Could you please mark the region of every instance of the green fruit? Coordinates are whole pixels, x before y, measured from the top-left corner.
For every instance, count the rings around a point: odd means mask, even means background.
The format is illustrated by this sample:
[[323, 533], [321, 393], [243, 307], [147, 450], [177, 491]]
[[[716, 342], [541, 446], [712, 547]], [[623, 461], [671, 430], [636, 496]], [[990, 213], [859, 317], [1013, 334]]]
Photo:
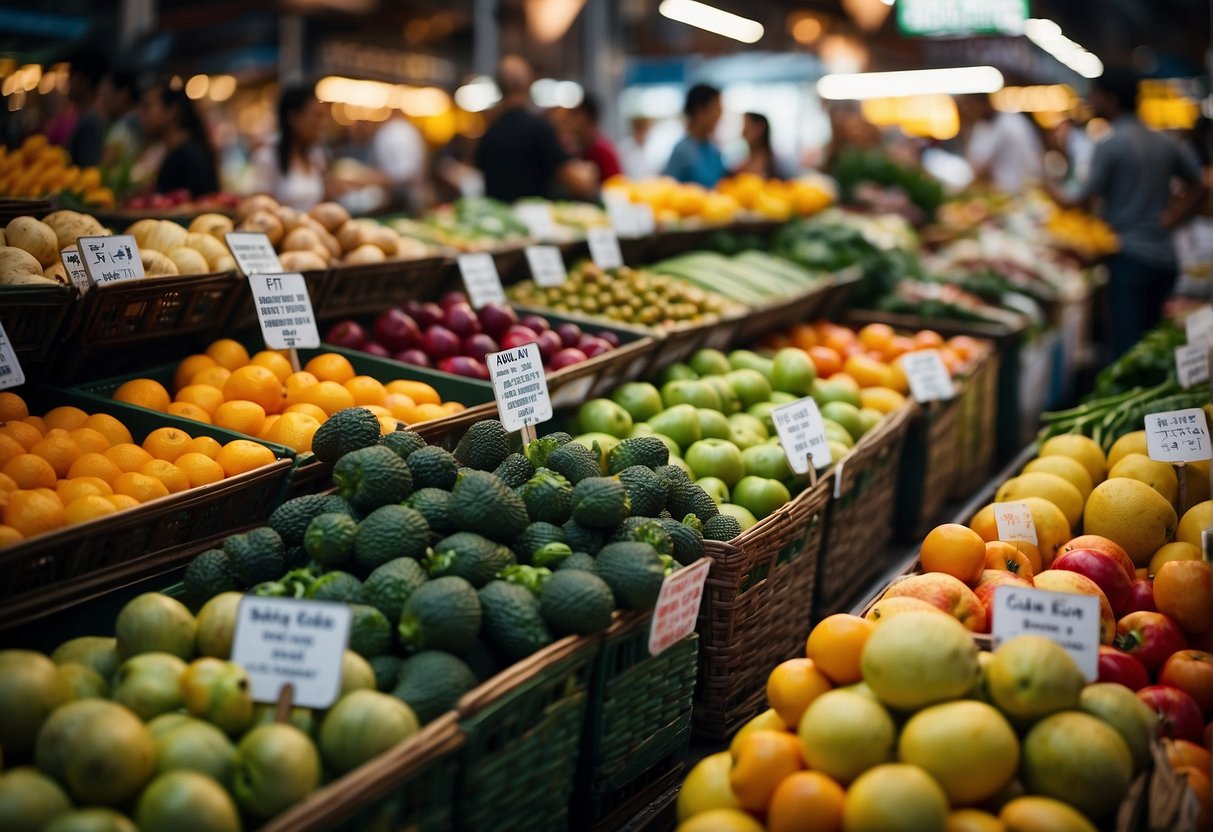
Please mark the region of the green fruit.
[[721, 375], [730, 371], [731, 367], [728, 357], [722, 352], [718, 350], [704, 348], [696, 351], [691, 355], [687, 363], [699, 376]]
[[791, 478], [793, 474], [782, 446], [763, 443], [747, 448], [742, 453], [746, 475], [768, 479], [783, 481]]
[[611, 395], [611, 400], [628, 412], [634, 423], [645, 421], [663, 409], [663, 405], [660, 393], [655, 386], [646, 382], [628, 382], [617, 388]]
[[193, 661], [181, 677], [179, 685], [186, 709], [194, 716], [205, 720], [232, 736], [237, 736], [248, 729], [253, 717], [253, 704], [251, 696], [251, 683], [247, 673], [242, 666], [223, 660], [207, 657]]
[[226, 787], [230, 784], [236, 760], [236, 748], [224, 733], [213, 725], [198, 719], [187, 718], [183, 721], [153, 734], [156, 759], [156, 774], [160, 775], [173, 770], [192, 770], [207, 775]]
[[838, 441], [834, 439], [828, 439], [827, 444], [830, 450], [832, 462], [836, 462], [844, 457], [849, 453], [851, 446]]
[[237, 592], [225, 592], [210, 599], [198, 613], [196, 643], [198, 655], [229, 659], [235, 631], [238, 608], [244, 594]]
[[823, 418], [823, 423], [824, 431], [828, 441], [836, 442], [842, 445], [847, 449], [854, 447], [856, 441], [846, 427], [831, 419], [827, 418]]
[[285, 724], [272, 724], [258, 727], [249, 732], [239, 743], [232, 792], [242, 809], [255, 817], [268, 819], [299, 802], [316, 789], [320, 782], [321, 768], [319, 755], [311, 740], [295, 727]]
[[744, 476], [732, 489], [732, 502], [746, 509], [755, 517], [759, 519], [765, 518], [789, 501], [792, 496], [781, 481], [753, 476]]
[[627, 436], [626, 432], [621, 438], [611, 434], [598, 432], [582, 433], [572, 439], [573, 443], [579, 444], [592, 451], [597, 447], [599, 471], [605, 470], [609, 453]]
[[1078, 708], [1085, 680], [1077, 665], [1065, 650], [1054, 642], [1043, 637], [1027, 635], [1008, 640], [994, 651], [986, 673], [988, 689], [995, 705], [1015, 723], [1024, 725], [1053, 713]]
[[414, 736], [420, 728], [417, 718], [410, 707], [398, 698], [372, 690], [360, 690], [345, 695], [327, 712], [320, 728], [319, 743], [322, 756], [328, 767], [341, 774], [351, 771], [394, 746]]
[[1113, 816], [1121, 799], [1128, 789], [1133, 775], [1133, 762], [1130, 749], [1116, 729], [1099, 719], [1084, 713], [1068, 711], [1049, 716], [1034, 726], [1024, 738], [1022, 745], [1022, 776], [1024, 785], [1030, 792], [1059, 800], [1072, 806], [1095, 821]]
[[762, 423], [769, 437], [774, 437], [776, 433], [771, 412], [779, 406], [775, 403], [768, 401], [763, 401], [752, 405], [746, 410], [747, 414], [756, 418]]
[[875, 628], [864, 647], [861, 659], [864, 680], [884, 704], [894, 708], [909, 711], [939, 702], [958, 698], [970, 690], [979, 676], [978, 651], [969, 631], [953, 617], [932, 612], [909, 611], [901, 614], [895, 626]]
[[729, 490], [727, 484], [717, 477], [707, 476], [696, 480], [696, 483], [719, 505], [729, 501]]
[[56, 665], [58, 673], [70, 690], [70, 698], [74, 700], [92, 698], [109, 698], [109, 683], [93, 670], [85, 665], [72, 663]]
[[694, 473], [694, 478], [713, 477], [720, 479], [731, 489], [745, 474], [745, 464], [740, 450], [728, 440], [708, 438], [694, 443], [686, 450], [685, 459]]
[[721, 514], [731, 517], [736, 520], [742, 532], [757, 524], [758, 520], [749, 510], [739, 505], [732, 503], [725, 503], [719, 506], [719, 510]]
[[611, 400], [599, 398], [585, 402], [578, 408], [576, 417], [582, 433], [603, 433], [621, 439], [627, 437], [633, 425], [633, 419], [628, 410]]
[[667, 436], [671, 439], [681, 448], [686, 448], [702, 438], [701, 428], [696, 407], [689, 404], [681, 404], [670, 407], [651, 418], [648, 423], [656, 433]]
[[681, 449], [677, 443], [671, 438], [664, 434], [656, 432], [649, 423], [641, 423], [634, 426], [630, 438], [641, 436], [652, 436], [663, 442], [666, 446], [671, 457], [676, 456], [681, 456]]
[[752, 447], [763, 444], [767, 441], [767, 437], [744, 429], [735, 429], [731, 430], [728, 439], [741, 450], [745, 450]]
[[772, 390], [770, 382], [767, 377], [760, 372], [751, 368], [734, 370], [726, 374], [725, 378], [729, 382], [744, 408], [749, 408], [761, 402], [769, 401]]
[[186, 663], [174, 655], [163, 653], [145, 653], [130, 658], [120, 666], [114, 677], [112, 695], [114, 701], [129, 708], [138, 716], [145, 721], [182, 707], [183, 703], [180, 681], [187, 668]]
[[871, 408], [860, 408], [859, 415], [862, 436], [879, 426], [884, 421], [884, 413]]
[[727, 440], [731, 438], [732, 432], [726, 416], [721, 412], [704, 408], [698, 408], [698, 415], [701, 436], [706, 439], [711, 438]]
[[178, 601], [158, 592], [149, 592], [138, 596], [126, 604], [119, 613], [115, 627], [118, 653], [125, 659], [141, 653], [166, 652], [188, 661], [195, 655], [196, 621], [188, 609]]
[[115, 806], [123, 804], [136, 795], [153, 774], [155, 752], [150, 732], [134, 713], [117, 703], [94, 699], [71, 702], [56, 710], [44, 724], [39, 734], [35, 757], [39, 768], [63, 782], [77, 803]]
[[761, 437], [761, 441], [765, 441], [769, 436], [767, 428], [762, 419], [748, 413], [740, 412], [728, 416], [728, 420], [731, 428], [734, 432], [739, 431], [754, 434]]
[[749, 369], [757, 371], [769, 380], [773, 373], [773, 361], [770, 359], [748, 350], [735, 350], [728, 355], [729, 364], [734, 370], [743, 369]]
[[721, 412], [727, 415], [739, 412], [742, 408], [742, 403], [728, 379], [722, 375], [706, 376], [703, 381], [714, 388], [721, 400]]
[[52, 820], [70, 811], [72, 802], [56, 782], [34, 768], [22, 766], [8, 771], [0, 776], [0, 819], [6, 832], [42, 832]]
[[808, 395], [817, 376], [815, 366], [809, 355], [802, 350], [790, 347], [779, 350], [774, 357], [772, 366], [771, 383], [774, 390], [785, 392], [801, 397]]
[[847, 690], [833, 690], [825, 693], [813, 700], [804, 712], [798, 725], [798, 733], [807, 761], [811, 767], [844, 784], [848, 784], [869, 768], [894, 759], [897, 732], [891, 717], [881, 705], [872, 699]]
[[824, 419], [828, 419], [842, 426], [854, 441], [858, 441], [864, 431], [858, 408], [851, 404], [839, 401], [830, 401], [821, 406], [821, 413]]
[[12, 755], [22, 755], [33, 748], [41, 725], [53, 711], [69, 699], [71, 692], [52, 661], [40, 653], [23, 650], [0, 650], [0, 748]]
[[776, 390], [771, 392], [770, 400], [773, 404], [778, 405], [789, 404], [798, 401], [801, 397], [785, 392]]
[[73, 663], [81, 664], [91, 668], [104, 679], [109, 680], [121, 662], [116, 645], [116, 639], [109, 637], [78, 637], [65, 642], [57, 647], [50, 657], [56, 664]]
[[238, 832], [241, 828], [240, 816], [231, 798], [221, 785], [203, 774], [191, 771], [172, 771], [157, 777], [140, 797], [136, 808], [135, 817], [141, 832]]
[[42, 832], [138, 832], [136, 825], [126, 816], [112, 809], [97, 807], [69, 811], [57, 816], [52, 822], [43, 828]]
[[694, 473], [689, 464], [685, 460], [680, 457], [671, 457], [669, 464], [678, 468], [684, 472], [689, 479], [693, 477]]
[[812, 384], [811, 395], [820, 407], [832, 401], [846, 402], [857, 408], [861, 405], [858, 393], [851, 387], [845, 384], [824, 380], [819, 378]]
[[679, 362], [667, 366], [661, 370], [658, 376], [658, 382], [663, 385], [674, 380], [693, 380], [698, 378], [699, 374], [694, 371], [691, 367], [684, 363]]
[[721, 398], [713, 386], [701, 380], [676, 380], [663, 385], [661, 392], [663, 402], [667, 408], [682, 404], [688, 404], [697, 407], [720, 411], [722, 406]]

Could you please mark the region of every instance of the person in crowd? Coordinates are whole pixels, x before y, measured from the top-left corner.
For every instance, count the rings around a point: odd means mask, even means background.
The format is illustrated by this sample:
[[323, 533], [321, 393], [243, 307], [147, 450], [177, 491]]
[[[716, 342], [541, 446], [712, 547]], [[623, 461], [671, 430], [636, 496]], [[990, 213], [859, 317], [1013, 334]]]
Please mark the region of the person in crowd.
[[642, 116], [634, 116], [629, 123], [629, 135], [620, 141], [618, 150], [623, 173], [632, 180], [643, 180], [657, 175], [658, 167], [651, 162], [648, 155], [647, 141], [652, 127], [652, 119]]
[[507, 56], [500, 64], [497, 81], [502, 97], [492, 122], [480, 139], [475, 156], [476, 165], [484, 175], [485, 195], [509, 203], [525, 197], [551, 197], [558, 186], [572, 198], [589, 199], [597, 189], [598, 181], [592, 165], [571, 157], [561, 144], [556, 130], [550, 121], [532, 111], [530, 89], [533, 80], [531, 68], [520, 56]]
[[137, 107], [139, 100], [139, 89], [133, 73], [113, 70], [105, 74], [98, 88], [98, 99], [99, 107], [106, 124], [100, 164], [105, 170], [120, 173], [123, 177], [139, 153], [141, 140]]
[[987, 181], [1004, 193], [1014, 195], [1022, 193], [1029, 185], [1042, 181], [1044, 150], [1040, 137], [1029, 118], [1024, 113], [995, 111], [987, 95], [972, 95], [962, 101], [963, 114], [971, 125], [966, 148], [966, 159], [973, 168], [976, 181]]
[[329, 120], [329, 108], [316, 98], [314, 84], [287, 87], [281, 91], [278, 106], [278, 139], [256, 149], [251, 156], [254, 193], [267, 193], [284, 205], [299, 210], [308, 210], [331, 196], [332, 189], [327, 179], [328, 163], [324, 142]]
[[1092, 80], [1091, 104], [1095, 114], [1111, 123], [1111, 134], [1094, 148], [1087, 180], [1076, 194], [1068, 194], [1052, 182], [1047, 184], [1052, 197], [1062, 205], [1088, 207], [1097, 201], [1102, 217], [1118, 235], [1120, 250], [1108, 259], [1108, 301], [1110, 316], [1110, 361], [1120, 356], [1160, 320], [1164, 304], [1176, 279], [1176, 256], [1170, 231], [1194, 213], [1207, 193], [1196, 160], [1172, 140], [1147, 128], [1136, 116], [1138, 78], [1131, 70], [1110, 67], [1100, 78]]
[[[344, 185], [351, 190], [374, 189], [376, 202], [370, 210], [396, 210], [419, 214], [430, 198], [425, 178], [427, 157], [425, 142], [417, 128], [397, 110], [383, 122], [357, 121], [350, 128], [351, 145], [347, 150], [349, 156], [364, 164], [357, 176], [344, 178]], [[342, 196], [343, 202], [352, 196], [347, 193]]]
[[722, 114], [721, 94], [717, 88], [704, 84], [695, 84], [687, 93], [684, 109], [687, 135], [675, 145], [663, 173], [680, 181], [697, 183], [706, 188], [712, 188], [726, 173], [723, 155], [713, 140], [713, 134]]
[[187, 191], [194, 197], [218, 192], [219, 186], [214, 151], [202, 119], [193, 104], [183, 91], [173, 89], [164, 83], [148, 89], [142, 96], [139, 111], [140, 130], [147, 141], [161, 148], [162, 154], [154, 179], [154, 190], [159, 193], [181, 190]]
[[476, 140], [462, 134], [456, 134], [435, 156], [433, 166], [433, 177], [436, 201], [440, 203], [447, 202], [463, 197], [472, 198], [484, 196], [484, 177], [475, 164]]
[[735, 171], [752, 173], [764, 179], [783, 179], [790, 178], [786, 167], [776, 156], [772, 147], [770, 123], [766, 116], [755, 112], [744, 113], [742, 136], [748, 147], [748, 156]]
[[104, 75], [104, 66], [99, 56], [91, 55], [82, 55], [72, 59], [69, 82], [69, 97], [79, 115], [66, 145], [73, 164], [81, 167], [96, 166], [101, 162], [105, 127], [105, 121], [98, 92]]
[[597, 169], [599, 182], [603, 182], [621, 173], [622, 169], [617, 151], [610, 139], [600, 128], [600, 113], [598, 103], [595, 97], [587, 92], [580, 103], [568, 111], [565, 117], [567, 131], [575, 144], [579, 157], [593, 165]]

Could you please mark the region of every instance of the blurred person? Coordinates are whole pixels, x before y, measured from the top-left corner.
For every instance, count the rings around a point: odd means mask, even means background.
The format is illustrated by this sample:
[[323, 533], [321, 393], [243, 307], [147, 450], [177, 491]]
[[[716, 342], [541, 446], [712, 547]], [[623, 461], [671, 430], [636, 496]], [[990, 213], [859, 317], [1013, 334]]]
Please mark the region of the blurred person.
[[435, 195], [437, 203], [449, 202], [462, 197], [474, 198], [484, 196], [484, 177], [475, 165], [476, 141], [463, 134], [456, 134], [445, 147], [439, 150], [434, 159], [434, 173]]
[[599, 182], [603, 182], [622, 173], [618, 152], [610, 139], [600, 128], [600, 113], [597, 99], [587, 91], [578, 106], [569, 109], [565, 115], [565, 127], [575, 145], [577, 155], [597, 168]]
[[137, 106], [139, 102], [139, 91], [137, 82], [133, 74], [120, 71], [108, 71], [102, 79], [98, 89], [98, 104], [106, 125], [100, 163], [106, 174], [108, 180], [125, 182], [129, 174], [129, 169], [140, 152], [141, 136]]
[[882, 149], [883, 137], [880, 129], [866, 120], [863, 115], [859, 103], [850, 101], [830, 102], [828, 109], [831, 131], [831, 138], [825, 150], [823, 162], [826, 170], [830, 170], [843, 152], [859, 152]]
[[332, 189], [327, 178], [328, 161], [324, 145], [325, 134], [329, 123], [329, 108], [316, 98], [314, 85], [306, 84], [284, 88], [280, 93], [278, 105], [278, 139], [256, 149], [251, 156], [254, 193], [267, 193], [282, 204], [297, 210], [307, 211], [330, 196]]
[[704, 84], [695, 84], [687, 93], [684, 108], [687, 135], [674, 146], [663, 173], [683, 182], [695, 182], [710, 190], [725, 175], [726, 171], [722, 153], [713, 141], [713, 134], [722, 115], [721, 93], [717, 88]]
[[475, 156], [475, 164], [484, 175], [485, 196], [510, 203], [525, 197], [551, 197], [558, 185], [574, 198], [589, 200], [597, 189], [598, 182], [592, 165], [572, 158], [563, 146], [551, 122], [535, 113], [531, 108], [530, 89], [533, 80], [531, 68], [522, 57], [508, 56], [501, 61], [497, 81], [502, 97], [492, 122], [479, 141]]
[[659, 166], [652, 164], [648, 154], [648, 140], [652, 125], [652, 120], [643, 116], [634, 116], [630, 121], [629, 135], [620, 141], [618, 151], [623, 173], [632, 180], [642, 180], [657, 176]]
[[149, 89], [143, 94], [139, 109], [139, 125], [143, 136], [162, 150], [154, 178], [154, 189], [158, 194], [185, 189], [193, 197], [217, 192], [219, 188], [214, 151], [204, 125], [192, 101], [180, 90], [174, 90], [164, 83]]
[[1080, 186], [1088, 178], [1091, 160], [1094, 150], [1094, 143], [1083, 128], [1071, 118], [1067, 117], [1061, 120], [1051, 132], [1052, 142], [1065, 158], [1067, 164], [1066, 179], [1074, 187]]
[[966, 149], [966, 158], [974, 170], [975, 180], [991, 182], [999, 191], [1011, 195], [1021, 194], [1030, 184], [1040, 182], [1043, 177], [1044, 148], [1039, 135], [1028, 116], [1018, 112], [1001, 112], [995, 110], [988, 95], [965, 96], [960, 102], [962, 117], [971, 124]]
[[1095, 114], [1111, 123], [1111, 134], [1094, 148], [1087, 181], [1072, 196], [1050, 181], [1046, 185], [1057, 203], [1069, 207], [1098, 205], [1100, 215], [1117, 234], [1120, 250], [1108, 259], [1108, 301], [1110, 317], [1110, 361], [1120, 356], [1160, 320], [1164, 304], [1176, 280], [1177, 264], [1171, 231], [1195, 212], [1207, 193], [1196, 160], [1174, 141], [1147, 128], [1136, 116], [1138, 77], [1131, 69], [1111, 68], [1092, 82], [1090, 98]]
[[350, 128], [352, 144], [351, 155], [366, 166], [354, 179], [345, 181], [349, 187], [360, 189], [375, 189], [379, 191], [370, 210], [400, 210], [418, 214], [428, 200], [425, 176], [427, 157], [425, 142], [417, 128], [398, 111], [394, 111], [392, 116], [383, 122], [357, 121]]
[[772, 147], [770, 124], [766, 116], [755, 112], [746, 112], [743, 119], [742, 137], [748, 148], [748, 155], [735, 172], [748, 172], [766, 179], [785, 179], [792, 178], [788, 166], [778, 159]]
[[98, 165], [101, 161], [105, 128], [105, 120], [99, 99], [98, 90], [105, 73], [102, 59], [98, 55], [87, 54], [73, 58], [70, 70], [69, 98], [78, 115], [65, 146], [74, 165], [85, 167]]

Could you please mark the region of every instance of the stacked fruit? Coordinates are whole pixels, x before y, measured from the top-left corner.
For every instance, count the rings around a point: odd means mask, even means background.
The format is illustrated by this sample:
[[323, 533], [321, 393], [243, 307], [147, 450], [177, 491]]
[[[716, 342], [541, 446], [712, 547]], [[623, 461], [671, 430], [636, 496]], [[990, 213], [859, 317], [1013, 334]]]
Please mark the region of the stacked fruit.
[[484, 380], [490, 377], [484, 357], [489, 353], [533, 343], [538, 345], [546, 370], [552, 372], [593, 358], [619, 346], [618, 335], [605, 329], [591, 335], [572, 322], [554, 326], [545, 318], [536, 314], [518, 315], [509, 305], [490, 303], [474, 310], [463, 292], [450, 292], [442, 297], [440, 303], [410, 301], [402, 307], [391, 308], [377, 316], [369, 332], [352, 319], [338, 322], [326, 333], [325, 342], [422, 367], [435, 367], [444, 372]]
[[1119, 247], [1119, 241], [1114, 231], [1101, 219], [1085, 211], [1075, 209], [1071, 210], [1057, 209], [1049, 218], [1045, 227], [1055, 243], [1062, 247], [1075, 252], [1087, 259], [1094, 259], [1116, 252]]
[[114, 193], [108, 188], [102, 186], [100, 172], [96, 166], [81, 168], [73, 164], [64, 147], [50, 145], [45, 135], [35, 134], [26, 138], [20, 147], [14, 148], [0, 145], [0, 195], [15, 197], [45, 197], [57, 195], [70, 195], [80, 202], [100, 209], [113, 208], [115, 201]]
[[1126, 687], [1112, 683], [1085, 684], [1081, 671], [1064, 649], [1043, 637], [1027, 635], [1009, 639], [991, 653], [979, 651], [968, 630], [940, 611], [928, 608], [873, 622], [846, 614], [830, 616], [815, 627], [806, 642], [806, 657], [787, 660], [772, 671], [766, 688], [770, 709], [740, 729], [728, 750], [706, 757], [689, 773], [678, 798], [679, 832], [786, 832], [809, 829], [854, 832], [913, 830], [1070, 830], [1088, 832], [1111, 822], [1135, 775], [1149, 765], [1157, 721], [1149, 707]]
[[224, 215], [209, 213], [195, 217], [187, 228], [171, 220], [157, 219], [141, 219], [129, 226], [124, 233], [132, 235], [138, 244], [145, 271], [148, 276], [188, 275], [230, 271], [236, 269], [236, 264], [228, 249], [223, 235], [232, 230], [232, 221]]
[[73, 247], [80, 236], [101, 236], [109, 233], [94, 217], [72, 211], [60, 210], [47, 215], [41, 221], [31, 216], [14, 217], [0, 233], [0, 285], [18, 285], [67, 284], [69, 280], [60, 253], [64, 248]]
[[251, 471], [274, 461], [274, 454], [265, 446], [246, 440], [234, 440], [224, 445], [206, 436], [192, 437], [177, 428], [159, 428], [147, 434], [141, 445], [135, 444], [131, 432], [118, 419], [103, 413], [90, 414], [73, 406], [59, 406], [40, 416], [31, 416], [23, 399], [13, 392], [0, 393], [0, 499], [3, 503], [0, 548], [50, 531], [104, 517], [159, 498]]
[[175, 368], [172, 396], [162, 383], [145, 377], [123, 383], [114, 393], [113, 399], [213, 425], [288, 447], [300, 453], [311, 451], [312, 437], [321, 424], [339, 410], [356, 406], [366, 407], [380, 419], [384, 433], [395, 431], [398, 421], [411, 425], [460, 412], [465, 408], [458, 402], [442, 402], [437, 390], [423, 382], [401, 379], [384, 383], [365, 375], [358, 375], [347, 358], [335, 353], [319, 353], [309, 360], [302, 371], [295, 372], [282, 352], [266, 350], [250, 356], [242, 344], [229, 338], [213, 342], [204, 353], [188, 356]]

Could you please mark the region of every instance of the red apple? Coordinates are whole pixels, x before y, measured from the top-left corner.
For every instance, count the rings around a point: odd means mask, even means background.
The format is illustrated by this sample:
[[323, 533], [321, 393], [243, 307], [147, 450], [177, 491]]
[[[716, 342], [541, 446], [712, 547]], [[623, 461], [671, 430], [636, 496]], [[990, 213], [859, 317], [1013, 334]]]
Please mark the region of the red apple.
[[[975, 595], [992, 617], [993, 606], [994, 602], [993, 598], [995, 590], [998, 586], [1008, 585], [1031, 588], [1032, 583], [1006, 570], [984, 570], [980, 579], [974, 590]], [[992, 620], [988, 623], [992, 624]]]
[[1136, 691], [1151, 684], [1149, 675], [1140, 661], [1133, 656], [1118, 649], [1100, 644], [1098, 663], [1099, 672], [1098, 681], [1117, 683]]
[[607, 342], [613, 348], [618, 348], [620, 345], [620, 339], [616, 333], [606, 330], [602, 330], [597, 333], [597, 337]]
[[464, 302], [456, 302], [445, 306], [444, 325], [462, 339], [481, 332], [481, 325], [475, 312], [470, 305]]
[[466, 377], [488, 380], [489, 374], [487, 367], [482, 361], [466, 356], [454, 356], [441, 359], [437, 368], [442, 371]]
[[1195, 700], [1188, 694], [1177, 688], [1166, 685], [1153, 685], [1137, 691], [1137, 696], [1158, 714], [1160, 736], [1174, 739], [1184, 739], [1197, 743], [1203, 742], [1204, 727], [1201, 711]]
[[958, 579], [945, 573], [933, 572], [911, 576], [892, 584], [883, 597], [913, 597], [927, 602], [954, 617], [968, 629], [974, 632], [988, 632], [988, 615], [985, 607], [970, 588]]
[[1131, 582], [1120, 563], [1105, 553], [1092, 549], [1076, 549], [1065, 552], [1055, 559], [1049, 569], [1069, 571], [1084, 575], [1096, 583], [1103, 592], [1117, 617], [1121, 617], [1129, 612], [1127, 608], [1132, 596]]
[[467, 304], [469, 300], [467, 295], [463, 292], [459, 291], [451, 291], [444, 294], [439, 300], [439, 304], [443, 309], [447, 309], [451, 306], [457, 304]]
[[528, 328], [518, 325], [510, 327], [500, 339], [500, 343], [503, 350], [513, 349], [525, 344], [538, 342], [538, 334]]
[[417, 323], [400, 308], [390, 308], [376, 317], [374, 324], [374, 338], [379, 342], [392, 351], [398, 351], [417, 345], [420, 338], [420, 329]]
[[562, 343], [559, 335], [552, 330], [548, 329], [539, 333], [537, 341], [542, 359], [545, 364], [548, 364], [555, 354], [562, 349]]
[[439, 325], [435, 325], [426, 330], [421, 339], [422, 349], [433, 359], [440, 359], [458, 354], [461, 348], [461, 342], [458, 336], [446, 327]]
[[357, 322], [347, 319], [334, 324], [328, 331], [325, 337], [325, 342], [331, 344], [352, 349], [364, 349], [367, 342], [367, 337], [365, 331]]
[[418, 305], [414, 318], [421, 329], [427, 329], [433, 326], [441, 324], [444, 318], [444, 313], [441, 307], [437, 304], [430, 302], [426, 302]]
[[556, 371], [564, 368], [587, 360], [587, 356], [580, 350], [575, 348], [566, 348], [560, 350], [553, 355], [551, 360], [546, 367], [550, 371]]
[[494, 338], [500, 340], [510, 327], [518, 323], [518, 316], [512, 308], [504, 304], [488, 303], [481, 307], [477, 313], [481, 324], [484, 331]]
[[570, 322], [566, 322], [558, 325], [555, 330], [560, 337], [563, 347], [568, 348], [576, 347], [579, 342], [583, 332], [577, 324]]
[[583, 352], [584, 350], [589, 358], [593, 358], [611, 351], [613, 348], [610, 343], [600, 338], [596, 338], [587, 346], [582, 346]]
[[1143, 611], [1156, 612], [1157, 608], [1154, 601], [1152, 581], [1148, 578], [1136, 578], [1131, 583], [1131, 596], [1127, 606], [1129, 612]]
[[497, 343], [489, 336], [483, 333], [477, 333], [465, 337], [462, 342], [462, 350], [463, 354], [483, 361], [486, 354], [497, 351], [498, 347]]
[[1128, 614], [1119, 620], [1116, 629], [1115, 646], [1139, 659], [1151, 674], [1156, 673], [1170, 655], [1187, 647], [1187, 641], [1182, 630], [1174, 621], [1165, 615], [1156, 612], [1141, 611]]
[[1093, 549], [1108, 555], [1118, 562], [1132, 581], [1135, 577], [1136, 566], [1123, 547], [1108, 538], [1097, 535], [1082, 535], [1072, 539], [1063, 545], [1058, 554], [1063, 554], [1067, 552], [1079, 549]]
[[549, 321], [545, 318], [539, 315], [533, 313], [522, 316], [519, 321], [519, 325], [526, 327], [538, 333], [546, 331], [551, 328]]
[[391, 353], [387, 348], [375, 341], [365, 343], [362, 349], [368, 354], [380, 357], [387, 358], [391, 357]]
[[429, 357], [421, 350], [414, 347], [394, 353], [392, 357], [396, 361], [422, 367], [432, 367], [432, 363]]

